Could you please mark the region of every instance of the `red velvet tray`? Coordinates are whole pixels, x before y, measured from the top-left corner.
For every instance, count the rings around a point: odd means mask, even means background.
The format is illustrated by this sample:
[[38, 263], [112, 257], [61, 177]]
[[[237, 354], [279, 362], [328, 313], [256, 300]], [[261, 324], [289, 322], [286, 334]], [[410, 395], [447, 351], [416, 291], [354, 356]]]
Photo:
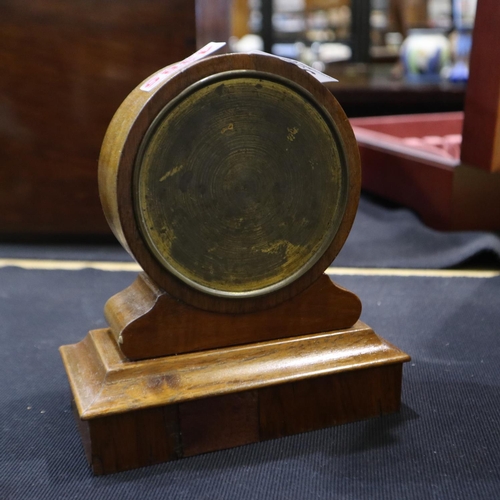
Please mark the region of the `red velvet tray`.
[[496, 0], [479, 0], [476, 17], [470, 66], [471, 71], [466, 97], [465, 113], [448, 113], [360, 118], [350, 119], [360, 148], [363, 173], [363, 188], [378, 195], [414, 209], [427, 224], [438, 229], [500, 230], [500, 65], [490, 63], [500, 59], [500, 2]]

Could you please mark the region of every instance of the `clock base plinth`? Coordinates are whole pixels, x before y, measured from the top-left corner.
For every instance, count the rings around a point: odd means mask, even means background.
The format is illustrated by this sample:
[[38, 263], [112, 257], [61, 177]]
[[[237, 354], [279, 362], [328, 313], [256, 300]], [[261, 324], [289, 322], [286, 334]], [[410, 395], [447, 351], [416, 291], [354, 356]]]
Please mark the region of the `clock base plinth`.
[[172, 297], [158, 286], [145, 274], [141, 272], [132, 285], [109, 299], [105, 307], [105, 316], [122, 353], [130, 360], [148, 359], [246, 344], [327, 331], [346, 329], [355, 324], [361, 313], [361, 302], [355, 294], [339, 286], [324, 274], [307, 289], [291, 299], [267, 309], [250, 313], [228, 314], [205, 311], [186, 304]]
[[371, 328], [359, 321], [351, 328], [269, 341], [138, 361], [131, 361], [124, 357], [110, 329], [93, 330], [80, 343], [61, 347], [61, 353], [73, 394], [75, 414], [88, 459], [95, 474], [107, 474], [218, 450], [309, 431], [399, 411], [403, 363], [409, 360], [409, 356], [376, 335]]

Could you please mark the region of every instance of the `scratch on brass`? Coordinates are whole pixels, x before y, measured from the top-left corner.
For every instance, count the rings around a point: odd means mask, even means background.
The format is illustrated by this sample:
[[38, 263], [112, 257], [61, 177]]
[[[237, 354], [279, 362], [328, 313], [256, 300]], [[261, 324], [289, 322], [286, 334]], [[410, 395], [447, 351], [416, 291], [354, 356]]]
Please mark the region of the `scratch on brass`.
[[168, 178], [176, 174], [182, 170], [184, 166], [185, 165], [178, 165], [161, 177], [159, 181], [162, 182]]
[[235, 124], [231, 123], [229, 125], [221, 130], [221, 134], [223, 134], [227, 132], [227, 131], [231, 131], [234, 130], [234, 125]]
[[171, 251], [173, 243], [177, 238], [177, 237], [174, 232], [173, 228], [167, 226], [163, 226], [160, 231], [161, 235], [161, 241], [165, 249], [169, 252]]
[[292, 127], [294, 128], [287, 128], [288, 133], [287, 138], [290, 142], [294, 141], [296, 137], [295, 137], [299, 130], [297, 127]]
[[302, 247], [299, 245], [295, 245], [290, 242], [286, 240], [277, 240], [265, 248], [260, 251], [267, 254], [272, 253], [278, 253], [284, 250], [287, 260], [294, 254], [300, 253]]

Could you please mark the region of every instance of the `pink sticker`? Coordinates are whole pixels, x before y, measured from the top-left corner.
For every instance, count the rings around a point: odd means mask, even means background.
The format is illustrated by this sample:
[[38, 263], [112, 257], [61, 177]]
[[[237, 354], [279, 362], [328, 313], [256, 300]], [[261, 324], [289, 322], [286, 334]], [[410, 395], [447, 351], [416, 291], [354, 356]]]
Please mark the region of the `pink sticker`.
[[218, 50], [225, 45], [225, 42], [211, 42], [187, 58], [164, 68], [147, 80], [140, 88], [142, 90], [148, 92], [156, 87], [175, 73], [181, 70], [190, 64], [205, 57]]

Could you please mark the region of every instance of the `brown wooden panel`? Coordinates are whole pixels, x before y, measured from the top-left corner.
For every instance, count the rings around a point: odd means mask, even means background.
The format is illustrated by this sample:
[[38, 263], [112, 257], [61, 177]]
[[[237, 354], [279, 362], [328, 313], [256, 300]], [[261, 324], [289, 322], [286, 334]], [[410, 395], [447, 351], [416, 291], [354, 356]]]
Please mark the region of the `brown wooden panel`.
[[220, 41], [227, 42], [231, 34], [231, 14], [232, 0], [196, 0], [196, 19], [197, 47], [200, 48], [212, 41]]
[[470, 76], [466, 96], [462, 151], [461, 159], [466, 164], [489, 171], [500, 171], [500, 66], [498, 62], [500, 58], [499, 28], [500, 20], [500, 2], [496, 0], [478, 0], [473, 39], [473, 43], [470, 60]]
[[305, 380], [287, 384], [268, 387], [259, 391], [259, 405], [261, 428], [261, 439], [269, 439], [312, 430], [398, 411], [400, 404], [402, 364], [396, 364], [355, 371], [351, 371], [320, 378]]
[[187, 402], [179, 405], [180, 432], [182, 436], [183, 456], [190, 456], [206, 452], [229, 448], [259, 441], [259, 427], [257, 391], [249, 391]]
[[195, 48], [195, 1], [172, 0], [167, 2], [160, 0], [29, 0], [5, 0], [0, 3], [0, 205], [0, 235], [41, 234], [108, 234], [109, 230], [102, 214], [97, 187], [97, 159], [107, 125], [118, 106], [137, 83], [159, 68], [189, 55]]
[[177, 404], [82, 420], [75, 410], [75, 416], [88, 460], [95, 475], [107, 474], [257, 442], [396, 412], [400, 407], [402, 364], [398, 364], [356, 369], [324, 377], [312, 378], [254, 390], [201, 399]]
[[500, 231], [500, 173], [490, 173], [480, 169], [461, 165], [455, 169], [453, 181], [452, 229], [459, 230], [477, 230]]
[[91, 457], [91, 463], [94, 473], [98, 475], [111, 473], [163, 462], [178, 458], [179, 452], [179, 439], [177, 409], [177, 405], [172, 405], [121, 414], [88, 421], [79, 421], [80, 433], [86, 427], [85, 434], [90, 437], [86, 444], [86, 455]]
[[95, 475], [107, 474], [257, 442], [396, 412], [400, 407], [402, 364], [397, 364], [354, 370], [324, 377], [312, 378], [254, 390], [201, 399], [173, 405], [133, 411], [115, 415], [82, 420], [75, 409], [75, 416], [88, 461]]

